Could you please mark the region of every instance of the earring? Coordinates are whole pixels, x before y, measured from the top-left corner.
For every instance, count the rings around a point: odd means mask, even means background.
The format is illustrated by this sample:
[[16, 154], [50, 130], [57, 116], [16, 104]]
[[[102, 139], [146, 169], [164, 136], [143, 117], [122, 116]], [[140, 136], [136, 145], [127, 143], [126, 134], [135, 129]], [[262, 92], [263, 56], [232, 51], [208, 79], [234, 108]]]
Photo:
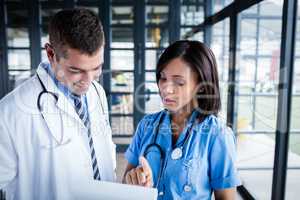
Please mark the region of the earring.
[[204, 88], [203, 87], [199, 89], [198, 93], [203, 93], [204, 92]]

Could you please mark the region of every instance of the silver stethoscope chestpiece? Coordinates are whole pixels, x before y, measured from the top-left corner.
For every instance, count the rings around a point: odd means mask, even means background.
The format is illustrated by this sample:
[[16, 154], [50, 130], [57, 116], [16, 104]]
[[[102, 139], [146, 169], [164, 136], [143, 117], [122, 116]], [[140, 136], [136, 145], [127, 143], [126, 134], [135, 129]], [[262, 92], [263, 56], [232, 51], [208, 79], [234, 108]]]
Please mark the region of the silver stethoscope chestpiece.
[[182, 153], [182, 148], [178, 147], [174, 149], [171, 154], [171, 158], [174, 160], [180, 159], [182, 157], [183, 151]]
[[192, 190], [191, 186], [187, 185], [184, 186], [184, 191], [186, 192], [190, 192]]

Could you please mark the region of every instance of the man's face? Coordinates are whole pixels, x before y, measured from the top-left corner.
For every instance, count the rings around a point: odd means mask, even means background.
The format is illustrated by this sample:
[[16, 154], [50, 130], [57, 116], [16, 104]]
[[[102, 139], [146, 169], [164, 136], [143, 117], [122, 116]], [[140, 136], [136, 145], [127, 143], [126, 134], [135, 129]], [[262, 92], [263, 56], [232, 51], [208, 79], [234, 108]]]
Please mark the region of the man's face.
[[58, 60], [51, 47], [46, 45], [46, 49], [49, 60], [56, 77], [60, 82], [66, 86], [75, 94], [80, 95], [85, 94], [88, 90], [93, 80], [98, 79], [101, 74], [102, 70], [103, 60], [103, 50], [104, 50], [103, 46], [96, 52], [92, 55], [83, 54], [76, 49], [67, 48], [66, 52], [66, 56], [61, 56]]

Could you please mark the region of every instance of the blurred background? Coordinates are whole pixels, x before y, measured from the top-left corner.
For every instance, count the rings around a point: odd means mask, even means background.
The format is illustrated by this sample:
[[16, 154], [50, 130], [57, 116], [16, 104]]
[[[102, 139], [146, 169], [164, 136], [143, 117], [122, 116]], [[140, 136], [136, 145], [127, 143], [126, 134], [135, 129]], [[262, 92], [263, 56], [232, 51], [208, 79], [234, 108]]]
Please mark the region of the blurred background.
[[[123, 153], [130, 142], [137, 124], [145, 114], [159, 111], [162, 107], [155, 79], [155, 66], [161, 52], [171, 43], [180, 39], [199, 40], [211, 47], [217, 58], [222, 98], [222, 111], [220, 115], [234, 131], [237, 137], [238, 168], [243, 184], [238, 190], [240, 199], [297, 199], [297, 190], [300, 186], [300, 23], [299, 4], [294, 0], [136, 0], [0, 0], [0, 98], [34, 74], [39, 62], [47, 59], [43, 45], [48, 41], [48, 23], [51, 16], [58, 11], [65, 8], [84, 7], [92, 10], [98, 14], [102, 21], [106, 37], [104, 69], [100, 81], [106, 92], [109, 101], [110, 121], [118, 153], [118, 181], [124, 169]], [[0, 198], [5, 199], [5, 193]]]

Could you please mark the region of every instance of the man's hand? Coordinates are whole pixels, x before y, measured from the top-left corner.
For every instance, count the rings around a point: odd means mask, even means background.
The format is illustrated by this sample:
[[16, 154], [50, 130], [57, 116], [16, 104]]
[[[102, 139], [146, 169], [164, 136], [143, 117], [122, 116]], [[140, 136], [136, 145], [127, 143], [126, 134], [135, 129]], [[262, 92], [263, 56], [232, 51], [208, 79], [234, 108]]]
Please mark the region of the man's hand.
[[132, 169], [126, 173], [125, 180], [127, 184], [140, 185], [140, 186], [151, 187], [153, 186], [152, 175], [152, 171], [150, 166], [148, 162], [145, 157], [141, 156], [139, 159], [140, 165], [135, 168]]

